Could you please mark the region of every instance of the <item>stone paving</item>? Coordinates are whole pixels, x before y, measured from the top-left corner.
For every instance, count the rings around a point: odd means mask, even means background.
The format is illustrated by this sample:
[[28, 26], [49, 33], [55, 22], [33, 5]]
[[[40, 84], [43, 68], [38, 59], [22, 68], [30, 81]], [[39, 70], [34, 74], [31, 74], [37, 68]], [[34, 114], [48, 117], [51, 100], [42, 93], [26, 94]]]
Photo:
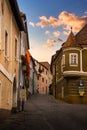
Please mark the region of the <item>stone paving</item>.
[[58, 100], [55, 100], [53, 96], [49, 95], [34, 95], [29, 98], [29, 99], [25, 104], [25, 110], [24, 112], [20, 112], [13, 114], [1, 124], [0, 125], [0, 130], [87, 130], [87, 105], [78, 105], [68, 104]]

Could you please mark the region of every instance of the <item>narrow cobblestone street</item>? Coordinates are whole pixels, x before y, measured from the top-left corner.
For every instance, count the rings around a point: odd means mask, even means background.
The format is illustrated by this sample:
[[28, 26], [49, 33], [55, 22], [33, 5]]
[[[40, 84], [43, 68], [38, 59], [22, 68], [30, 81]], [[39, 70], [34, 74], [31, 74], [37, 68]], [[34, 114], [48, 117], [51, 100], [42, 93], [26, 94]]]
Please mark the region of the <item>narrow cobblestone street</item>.
[[34, 95], [29, 98], [29, 99], [25, 104], [25, 110], [24, 112], [20, 112], [13, 114], [5, 121], [1, 124], [0, 125], [0, 130], [87, 130], [87, 105], [74, 105], [61, 102], [63, 101], [56, 100], [52, 97], [54, 96], [46, 95]]

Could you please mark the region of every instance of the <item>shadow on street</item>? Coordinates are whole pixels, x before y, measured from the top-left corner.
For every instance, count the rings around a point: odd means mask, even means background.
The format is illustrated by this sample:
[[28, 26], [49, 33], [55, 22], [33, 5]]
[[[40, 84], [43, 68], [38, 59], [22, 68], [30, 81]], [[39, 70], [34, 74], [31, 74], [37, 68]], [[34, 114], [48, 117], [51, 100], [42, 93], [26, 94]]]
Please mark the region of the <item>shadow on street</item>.
[[0, 130], [87, 130], [87, 105], [83, 105], [69, 104], [63, 102], [59, 100], [53, 99], [55, 98], [51, 95], [41, 95], [37, 94], [37, 95], [30, 96], [28, 101], [25, 102], [25, 105], [24, 112], [20, 112], [13, 114], [1, 124], [0, 125]]

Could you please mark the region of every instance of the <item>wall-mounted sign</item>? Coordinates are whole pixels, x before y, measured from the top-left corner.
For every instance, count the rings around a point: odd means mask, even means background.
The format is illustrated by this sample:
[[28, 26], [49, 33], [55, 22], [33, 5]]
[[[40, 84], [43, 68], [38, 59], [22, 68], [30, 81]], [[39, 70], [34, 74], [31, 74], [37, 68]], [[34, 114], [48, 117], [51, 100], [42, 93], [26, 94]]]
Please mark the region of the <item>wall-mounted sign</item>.
[[84, 81], [82, 80], [80, 80], [79, 83], [80, 86], [83, 86], [84, 85]]
[[84, 94], [84, 87], [79, 87], [79, 92], [80, 96], [83, 96]]
[[21, 89], [20, 94], [20, 98], [26, 100], [26, 89]]

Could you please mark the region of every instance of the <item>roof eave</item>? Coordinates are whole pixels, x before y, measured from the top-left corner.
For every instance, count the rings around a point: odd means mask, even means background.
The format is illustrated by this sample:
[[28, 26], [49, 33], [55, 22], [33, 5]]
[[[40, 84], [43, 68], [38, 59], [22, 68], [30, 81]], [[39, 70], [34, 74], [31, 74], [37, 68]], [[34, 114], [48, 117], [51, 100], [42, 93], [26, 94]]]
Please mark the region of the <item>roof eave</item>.
[[10, 5], [14, 16], [16, 20], [18, 26], [20, 30], [21, 31], [25, 31], [25, 30], [22, 19], [20, 15], [20, 12], [17, 1], [15, 0], [9, 0]]

